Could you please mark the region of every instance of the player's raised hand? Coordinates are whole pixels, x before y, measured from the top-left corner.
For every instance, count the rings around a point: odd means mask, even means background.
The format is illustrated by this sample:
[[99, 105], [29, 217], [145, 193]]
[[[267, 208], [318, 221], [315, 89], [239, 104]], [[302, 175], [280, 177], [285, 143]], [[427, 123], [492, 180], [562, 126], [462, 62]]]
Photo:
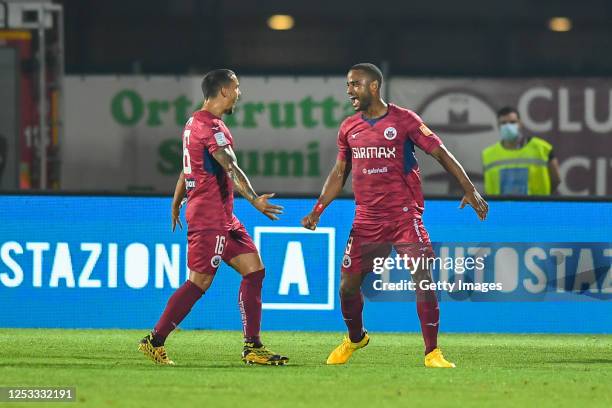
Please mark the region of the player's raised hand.
[[474, 209], [478, 216], [481, 221], [485, 220], [488, 212], [488, 204], [482, 197], [476, 189], [466, 192], [461, 201], [460, 208], [462, 209], [468, 204]]
[[272, 192], [271, 194], [263, 194], [257, 197], [252, 203], [254, 207], [265, 215], [272, 220], [277, 220], [279, 219], [277, 215], [283, 214], [283, 207], [278, 205], [271, 204], [268, 200], [276, 195]]
[[302, 219], [301, 223], [304, 228], [311, 230], [315, 230], [316, 228], [320, 218], [320, 214], [315, 212], [311, 212], [306, 216]]

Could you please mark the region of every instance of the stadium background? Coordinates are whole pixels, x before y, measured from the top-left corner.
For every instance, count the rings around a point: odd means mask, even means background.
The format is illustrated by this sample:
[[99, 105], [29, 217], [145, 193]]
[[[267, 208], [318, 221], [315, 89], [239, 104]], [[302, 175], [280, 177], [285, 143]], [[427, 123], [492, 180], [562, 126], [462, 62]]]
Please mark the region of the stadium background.
[[[265, 297], [279, 304], [322, 304], [323, 310], [296, 310], [294, 305], [264, 310], [264, 329], [343, 330], [337, 296], [338, 268], [353, 209], [349, 192], [325, 214], [322, 225], [335, 233], [333, 246], [325, 234], [313, 236], [292, 229], [311, 206], [333, 161], [337, 125], [346, 112], [343, 74], [353, 62], [374, 61], [386, 71], [386, 99], [415, 109], [442, 137], [478, 184], [481, 179], [480, 150], [496, 140], [495, 109], [508, 104], [519, 106], [527, 131], [553, 142], [564, 178], [556, 201], [510, 199], [492, 200], [490, 219], [481, 225], [469, 211], [456, 211], [458, 192], [431, 159], [420, 157], [428, 198], [426, 223], [435, 242], [529, 242], [550, 250], [550, 243], [562, 243], [580, 253], [580, 243], [609, 243], [612, 182], [612, 95], [610, 42], [612, 7], [607, 1], [571, 2], [496, 2], [474, 1], [468, 6], [451, 1], [392, 2], [381, 8], [368, 2], [236, 2], [232, 1], [76, 1], [48, 2], [62, 6], [63, 26], [56, 14], [46, 32], [46, 70], [41, 87], [38, 80], [40, 42], [36, 30], [14, 28], [5, 17], [0, 46], [3, 108], [0, 133], [4, 137], [0, 233], [0, 305], [11, 312], [1, 314], [0, 327], [147, 328], [153, 323], [176, 282], [167, 276], [184, 277], [184, 233], [169, 233], [169, 196], [180, 168], [180, 131], [187, 114], [200, 103], [199, 77], [211, 67], [230, 66], [240, 75], [244, 97], [236, 116], [229, 120], [240, 150], [240, 159], [258, 191], [277, 192], [288, 209], [282, 221], [272, 225], [238, 199], [237, 213], [253, 235], [258, 227], [279, 227], [280, 238], [261, 235], [261, 247], [268, 275]], [[595, 287], [601, 297], [568, 298], [560, 302], [444, 302], [444, 331], [611, 333], [612, 323], [606, 273]], [[237, 277], [224, 266], [215, 285], [184, 324], [185, 328], [239, 329], [236, 299]], [[413, 305], [371, 301], [365, 312], [369, 328], [382, 331], [418, 331]], [[300, 294], [296, 284], [284, 296], [278, 290], [288, 249], [297, 251], [296, 241], [303, 255], [310, 294]], [[278, 32], [267, 27], [267, 18], [276, 13], [293, 15], [295, 27]], [[90, 280], [78, 281], [94, 248], [101, 249], [99, 261], [92, 265]], [[601, 250], [594, 267], [610, 268], [609, 255]], [[49, 115], [38, 115], [41, 98]], [[116, 288], [108, 282], [116, 267]], [[41, 150], [41, 132], [50, 145]], [[18, 2], [5, 2], [7, 11]]]

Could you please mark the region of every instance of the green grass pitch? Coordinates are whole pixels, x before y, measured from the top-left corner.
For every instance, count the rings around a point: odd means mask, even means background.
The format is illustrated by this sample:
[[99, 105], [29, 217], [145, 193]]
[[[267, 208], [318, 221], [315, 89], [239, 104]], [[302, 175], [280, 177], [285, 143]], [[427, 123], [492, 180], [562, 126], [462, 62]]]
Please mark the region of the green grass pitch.
[[[239, 332], [213, 331], [180, 331], [173, 333], [167, 342], [169, 355], [178, 363], [175, 367], [157, 367], [137, 351], [137, 343], [146, 331], [110, 330], [66, 330], [0, 329], [0, 386], [77, 386], [77, 403], [45, 403], [53, 407], [246, 407], [401, 407], [412, 406], [435, 407], [612, 407], [612, 335], [539, 335], [443, 334], [440, 343], [447, 358], [457, 364], [457, 370], [427, 369], [423, 367], [421, 335], [371, 333], [371, 345], [356, 353], [346, 366], [324, 366], [325, 357], [341, 339], [341, 333], [281, 332], [266, 332], [264, 340], [271, 349], [287, 354], [291, 358], [290, 365], [283, 367], [246, 366], [240, 361], [241, 337]], [[0, 403], [0, 407], [9, 406], [40, 406], [44, 403]]]

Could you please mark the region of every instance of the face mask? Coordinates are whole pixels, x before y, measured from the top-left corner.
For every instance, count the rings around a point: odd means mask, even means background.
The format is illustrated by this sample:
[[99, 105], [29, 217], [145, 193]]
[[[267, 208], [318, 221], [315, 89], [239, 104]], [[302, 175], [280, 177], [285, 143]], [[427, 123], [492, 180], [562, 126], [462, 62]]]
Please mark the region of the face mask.
[[520, 136], [518, 123], [507, 123], [500, 126], [500, 135], [502, 140], [505, 141], [510, 141], [515, 140]]

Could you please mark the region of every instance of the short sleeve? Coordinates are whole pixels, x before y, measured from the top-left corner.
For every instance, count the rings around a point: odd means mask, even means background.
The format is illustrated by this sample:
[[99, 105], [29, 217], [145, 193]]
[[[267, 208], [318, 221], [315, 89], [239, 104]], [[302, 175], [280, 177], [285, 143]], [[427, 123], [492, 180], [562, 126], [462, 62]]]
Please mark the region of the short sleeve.
[[337, 160], [342, 161], [350, 161], [350, 148], [347, 140], [346, 133], [341, 125], [338, 135], [337, 140], [338, 151]]
[[442, 140], [432, 131], [428, 127], [415, 112], [407, 112], [409, 124], [408, 125], [408, 136], [414, 143], [416, 145], [427, 154], [431, 153], [434, 149], [442, 145]]
[[225, 146], [231, 145], [231, 136], [224, 130], [222, 126], [217, 125], [213, 123], [212, 125], [205, 124], [203, 130], [203, 137], [204, 145], [211, 155], [221, 148]]

